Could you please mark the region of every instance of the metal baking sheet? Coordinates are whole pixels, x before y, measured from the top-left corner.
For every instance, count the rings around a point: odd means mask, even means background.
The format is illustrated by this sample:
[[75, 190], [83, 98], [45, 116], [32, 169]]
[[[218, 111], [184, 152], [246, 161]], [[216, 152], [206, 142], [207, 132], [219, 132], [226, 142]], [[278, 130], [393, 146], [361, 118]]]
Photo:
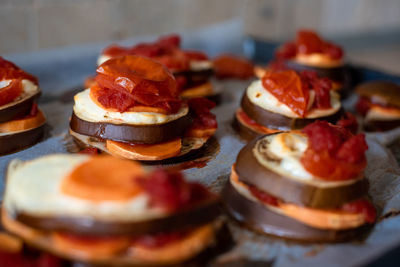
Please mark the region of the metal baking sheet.
[[[257, 234], [241, 228], [234, 222], [229, 221], [229, 226], [236, 242], [233, 248], [216, 259], [214, 265], [229, 266], [233, 263], [241, 263], [245, 266], [304, 266], [357, 266], [366, 264], [392, 248], [400, 245], [400, 216], [396, 216], [400, 211], [400, 171], [394, 156], [385, 146], [400, 137], [400, 130], [396, 130], [388, 134], [368, 136], [369, 149], [367, 154], [368, 164], [366, 175], [370, 182], [370, 193], [379, 210], [379, 221], [364, 240], [338, 244], [299, 244]], [[93, 45], [38, 52], [34, 54], [25, 54], [13, 55], [6, 58], [14, 61], [24, 69], [38, 76], [43, 93], [39, 106], [47, 116], [48, 122], [46, 138], [38, 144], [26, 150], [0, 157], [0, 172], [4, 174], [8, 163], [12, 159], [17, 158], [27, 160], [51, 153], [67, 153], [73, 150], [71, 140], [67, 133], [68, 121], [72, 108], [74, 94], [83, 89], [81, 85], [86, 77], [94, 73], [96, 58], [104, 44]], [[232, 119], [242, 93], [250, 81], [215, 81], [216, 85], [223, 89], [223, 101], [214, 111], [217, 115], [219, 127], [216, 136], [209, 145], [206, 155], [209, 159], [203, 167], [183, 170], [189, 179], [198, 181], [210, 187], [217, 192], [221, 189], [227, 180], [230, 170], [238, 152], [246, 144], [231, 127]], [[212, 55], [222, 52], [240, 52], [240, 45], [243, 38], [240, 23], [232, 22], [192, 33], [183, 34], [184, 46], [195, 48], [202, 48]], [[0, 181], [0, 191], [3, 190], [4, 175]], [[129, 40], [125, 43], [131, 43], [139, 40]], [[225, 36], [220, 36], [222, 30]]]

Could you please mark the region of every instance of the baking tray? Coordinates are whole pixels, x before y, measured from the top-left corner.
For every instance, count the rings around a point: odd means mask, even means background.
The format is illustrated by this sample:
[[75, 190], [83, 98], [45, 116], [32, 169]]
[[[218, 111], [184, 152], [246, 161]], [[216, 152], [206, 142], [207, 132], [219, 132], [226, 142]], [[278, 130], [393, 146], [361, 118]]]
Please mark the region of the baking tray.
[[[371, 184], [370, 192], [379, 210], [379, 221], [366, 238], [348, 243], [324, 245], [320, 244], [301, 244], [255, 234], [240, 227], [229, 219], [229, 227], [236, 242], [232, 249], [216, 259], [211, 265], [216, 266], [336, 266], [356, 266], [365, 265], [394, 248], [400, 245], [400, 202], [400, 170], [394, 156], [384, 145], [394, 142], [391, 148], [399, 159], [400, 143], [396, 141], [400, 134], [399, 130], [377, 137], [368, 135], [370, 149], [367, 156], [369, 165], [366, 172]], [[44, 51], [33, 54], [23, 54], [6, 57], [38, 77], [43, 91], [39, 104], [47, 117], [48, 123], [44, 140], [29, 149], [5, 156], [0, 157], [0, 173], [5, 173], [8, 162], [15, 158], [26, 160], [53, 153], [67, 153], [75, 151], [76, 147], [67, 133], [69, 116], [72, 110], [74, 94], [83, 89], [81, 85], [86, 77], [94, 73], [96, 58], [100, 50], [105, 44]], [[223, 90], [222, 103], [214, 111], [217, 116], [219, 127], [214, 138], [197, 154], [191, 160], [199, 163], [197, 167], [183, 170], [190, 180], [198, 181], [208, 186], [216, 192], [220, 191], [227, 180], [231, 166], [234, 162], [237, 154], [246, 143], [236, 133], [231, 126], [234, 111], [238, 106], [241, 95], [250, 81], [227, 80], [213, 82]], [[240, 52], [240, 47], [231, 43], [240, 44], [244, 37], [236, 33], [238, 25], [234, 24], [183, 35], [187, 47], [196, 48], [199, 39], [211, 41], [201, 46], [212, 54], [229, 51]], [[399, 81], [399, 77], [393, 76], [364, 67], [351, 66], [359, 82], [376, 79], [383, 79]], [[223, 30], [229, 38], [224, 41], [216, 36]], [[0, 191], [3, 190], [4, 175], [0, 182]], [[351, 106], [354, 97], [346, 104]], [[128, 44], [139, 40], [128, 40]], [[269, 50], [274, 46], [266, 46]]]

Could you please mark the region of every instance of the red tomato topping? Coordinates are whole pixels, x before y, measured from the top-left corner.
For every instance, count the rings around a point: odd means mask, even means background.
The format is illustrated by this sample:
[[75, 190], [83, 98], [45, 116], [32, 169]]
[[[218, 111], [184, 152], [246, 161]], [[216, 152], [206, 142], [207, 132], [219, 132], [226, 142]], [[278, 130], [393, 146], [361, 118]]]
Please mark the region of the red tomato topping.
[[276, 58], [281, 59], [289, 59], [295, 57], [297, 52], [297, 47], [295, 42], [288, 42], [279, 47], [279, 48], [276, 52]]
[[148, 177], [139, 178], [136, 180], [150, 196], [151, 205], [159, 207], [171, 212], [173, 212], [181, 209], [185, 209], [209, 197], [211, 193], [203, 186], [197, 183], [193, 183], [185, 181], [182, 173], [175, 171], [168, 171], [161, 168], [150, 173]]
[[303, 86], [299, 75], [295, 71], [291, 70], [285, 70], [287, 71], [272, 72], [268, 72], [264, 75], [262, 79], [262, 83], [263, 87], [276, 97], [279, 101], [283, 103], [293, 110], [297, 114], [302, 117], [304, 117], [306, 113], [307, 109], [307, 105], [309, 98], [309, 92]]
[[295, 42], [288, 42], [282, 45], [276, 52], [276, 57], [282, 59], [289, 59], [295, 57], [297, 53], [305, 54], [318, 53], [322, 53], [328, 55], [333, 59], [341, 59], [343, 56], [343, 50], [337, 45], [327, 41], [323, 40], [318, 34], [313, 31], [309, 30], [300, 30], [297, 34]]
[[346, 180], [356, 178], [361, 171], [365, 168], [366, 164], [365, 152], [368, 148], [366, 143], [364, 134], [353, 135], [344, 128], [332, 125], [325, 121], [317, 121], [305, 127], [302, 131], [308, 136], [309, 144], [307, 149], [301, 158], [301, 162], [307, 171], [324, 180]]
[[376, 210], [374, 206], [372, 205], [370, 201], [362, 199], [344, 204], [341, 209], [344, 211], [352, 213], [360, 213], [364, 214], [366, 222], [371, 223], [375, 222], [376, 216]]
[[278, 206], [279, 203], [277, 198], [265, 192], [258, 189], [254, 186], [250, 185], [248, 185], [248, 187], [252, 195], [253, 195], [258, 199], [264, 203], [274, 206]]
[[26, 79], [31, 81], [37, 85], [39, 83], [38, 82], [37, 78], [27, 73], [21, 69], [13, 63], [4, 59], [4, 58], [0, 57], [0, 81], [2, 80], [17, 79]]
[[208, 58], [204, 53], [197, 51], [191, 51], [181, 50], [180, 46], [181, 42], [179, 35], [172, 34], [167, 36], [159, 38], [158, 40], [152, 43], [140, 43], [132, 47], [121, 47], [117, 45], [110, 46], [103, 51], [103, 54], [113, 57], [119, 57], [129, 55], [137, 55], [149, 57], [154, 59], [160, 62], [166, 66], [170, 69], [176, 71], [182, 71], [190, 69], [190, 61], [203, 60], [207, 60]]
[[182, 51], [178, 49], [174, 49], [166, 53], [162, 54], [154, 57], [153, 58], [169, 68], [170, 69], [176, 71], [181, 71], [190, 69], [190, 60], [183, 51]]
[[216, 116], [209, 111], [217, 105], [213, 102], [205, 98], [194, 98], [188, 100], [189, 109], [192, 114], [193, 119], [193, 123], [191, 127], [197, 129], [202, 129], [217, 128], [218, 126], [216, 119]]
[[148, 248], [156, 248], [164, 246], [180, 240], [185, 237], [188, 233], [188, 231], [182, 230], [184, 231], [179, 231], [167, 233], [161, 233], [149, 235], [145, 235], [134, 238], [133, 243], [136, 244], [147, 247]]
[[87, 147], [82, 150], [78, 152], [80, 153], [78, 154], [82, 154], [95, 155], [100, 154], [100, 153], [99, 149], [98, 149], [94, 147]]
[[182, 52], [191, 60], [196, 61], [208, 60], [208, 56], [204, 53], [200, 51], [186, 50]]
[[222, 79], [223, 78], [236, 78], [245, 80], [254, 77], [253, 65], [250, 61], [244, 58], [228, 55], [221, 55], [213, 60], [214, 69], [217, 77]]
[[357, 120], [355, 116], [349, 112], [346, 112], [342, 117], [336, 124], [337, 125], [344, 128], [349, 131], [353, 134], [356, 134], [358, 130], [358, 124]]
[[332, 82], [329, 78], [325, 77], [320, 79], [315, 71], [302, 71], [300, 74], [303, 86], [304, 86], [309, 90], [314, 90], [315, 94], [315, 100], [312, 106], [319, 109], [326, 109], [331, 108], [330, 97], [330, 91], [332, 87]]
[[12, 102], [15, 99], [22, 94], [23, 90], [21, 80], [19, 79], [13, 79], [9, 84], [9, 85], [0, 89], [0, 106], [5, 105]]
[[33, 255], [24, 255], [20, 253], [15, 253], [1, 252], [0, 250], [0, 266], [9, 267], [58, 267], [63, 265], [60, 259], [48, 254], [42, 254], [38, 257], [34, 257]]
[[356, 105], [356, 108], [357, 112], [363, 116], [365, 116], [371, 107], [372, 104], [369, 98], [365, 97], [360, 97]]
[[180, 107], [181, 102], [178, 97], [179, 92], [176, 87], [176, 83], [174, 78], [167, 68], [155, 61], [148, 58], [136, 56], [126, 56], [119, 58], [115, 58], [107, 61], [98, 67], [96, 79], [97, 85], [91, 88], [93, 95], [97, 96], [97, 100], [106, 108], [114, 108], [121, 112], [127, 111], [125, 110], [136, 105], [160, 107], [164, 109], [168, 112], [175, 113]]
[[323, 41], [315, 32], [307, 30], [301, 30], [299, 31], [298, 31], [296, 39], [297, 53], [307, 54], [316, 53], [321, 53], [322, 51]]

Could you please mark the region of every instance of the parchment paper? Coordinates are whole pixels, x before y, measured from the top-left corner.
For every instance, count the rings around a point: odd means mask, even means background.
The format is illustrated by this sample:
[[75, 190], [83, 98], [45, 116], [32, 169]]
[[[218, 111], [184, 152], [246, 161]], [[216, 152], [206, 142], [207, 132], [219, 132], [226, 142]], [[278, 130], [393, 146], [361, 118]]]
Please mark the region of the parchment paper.
[[[214, 264], [230, 266], [235, 262], [243, 260], [245, 266], [288, 266], [357, 266], [365, 264], [392, 248], [400, 244], [400, 216], [396, 216], [400, 211], [400, 170], [394, 157], [385, 146], [400, 136], [400, 128], [387, 134], [367, 135], [369, 149], [367, 153], [368, 164], [366, 175], [370, 182], [370, 194], [379, 211], [379, 221], [365, 240], [341, 244], [327, 245], [293, 243], [259, 235], [238, 227], [234, 222], [228, 222], [236, 243], [232, 250], [217, 258]], [[27, 160], [51, 153], [67, 153], [71, 144], [67, 133], [68, 121], [73, 105], [72, 98], [75, 93], [83, 89], [81, 85], [86, 77], [94, 73], [96, 56], [105, 44], [68, 48], [29, 54], [22, 54], [6, 57], [39, 77], [40, 83], [43, 90], [40, 107], [47, 116], [48, 122], [47, 137], [40, 143], [26, 150], [0, 158], [0, 172], [4, 174], [8, 162], [14, 158]], [[217, 192], [222, 188], [228, 177], [230, 168], [234, 162], [237, 154], [245, 143], [232, 129], [231, 124], [235, 109], [238, 107], [240, 96], [250, 81], [229, 81], [221, 82], [215, 81], [224, 91], [222, 104], [215, 109], [219, 126], [216, 136], [220, 151], [205, 167], [189, 169], [184, 171], [188, 179], [198, 181], [210, 187]], [[185, 47], [202, 48], [213, 54], [229, 51], [240, 52], [240, 43], [243, 38], [241, 24], [234, 21], [192, 33], [183, 34]], [[3, 179], [0, 179], [0, 190], [3, 190]], [[132, 39], [124, 43], [133, 43]]]

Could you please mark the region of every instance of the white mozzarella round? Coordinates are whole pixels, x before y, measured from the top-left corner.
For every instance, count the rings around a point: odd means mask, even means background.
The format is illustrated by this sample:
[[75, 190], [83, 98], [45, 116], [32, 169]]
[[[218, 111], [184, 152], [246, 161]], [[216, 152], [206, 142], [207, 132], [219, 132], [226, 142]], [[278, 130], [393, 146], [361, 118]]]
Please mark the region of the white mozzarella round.
[[161, 124], [169, 122], [180, 118], [186, 115], [189, 110], [187, 105], [183, 105], [177, 113], [173, 114], [165, 114], [150, 112], [115, 112], [106, 110], [94, 103], [90, 97], [90, 89], [87, 89], [79, 93], [74, 96], [75, 105], [74, 105], [73, 109], [76, 115], [80, 118], [87, 121], [94, 122], [105, 122], [117, 124], [147, 125]]

